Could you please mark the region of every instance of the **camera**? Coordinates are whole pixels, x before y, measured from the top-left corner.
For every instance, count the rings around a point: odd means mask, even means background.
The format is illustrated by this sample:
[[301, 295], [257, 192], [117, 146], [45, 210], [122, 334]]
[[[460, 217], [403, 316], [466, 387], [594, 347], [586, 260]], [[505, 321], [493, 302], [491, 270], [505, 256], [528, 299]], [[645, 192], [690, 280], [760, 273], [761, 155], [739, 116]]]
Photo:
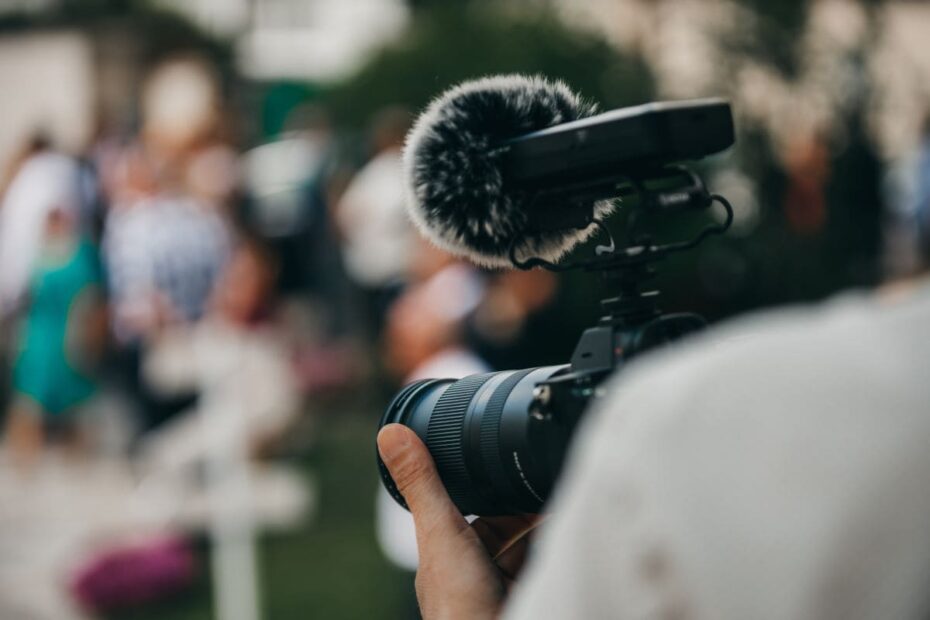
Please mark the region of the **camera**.
[[[505, 188], [520, 195], [527, 209], [526, 234], [593, 227], [608, 243], [597, 246], [594, 256], [570, 262], [555, 262], [536, 256], [522, 256], [519, 235], [512, 239], [509, 260], [517, 269], [582, 270], [600, 275], [610, 293], [602, 302], [604, 316], [582, 333], [568, 364], [481, 374], [457, 380], [440, 378], [418, 381], [403, 388], [386, 409], [378, 427], [398, 422], [412, 428], [429, 448], [444, 486], [461, 513], [485, 516], [540, 512], [552, 492], [577, 426], [592, 402], [603, 395], [603, 381], [637, 356], [702, 329], [706, 321], [692, 313], [663, 314], [658, 305], [658, 293], [647, 286], [655, 274], [655, 265], [669, 254], [692, 249], [708, 237], [725, 232], [732, 221], [733, 211], [724, 197], [709, 193], [700, 176], [684, 164], [727, 148], [735, 142], [730, 104], [718, 98], [692, 101], [656, 103], [621, 109], [531, 132], [491, 145], [500, 158]], [[659, 243], [641, 228], [646, 216], [705, 210], [719, 204], [725, 211], [724, 221], [707, 225], [689, 240]], [[628, 212], [623, 239], [614, 239], [599, 215], [619, 208]], [[396, 502], [407, 506], [380, 457], [378, 463], [381, 480]], [[611, 210], [597, 208], [611, 200]]]

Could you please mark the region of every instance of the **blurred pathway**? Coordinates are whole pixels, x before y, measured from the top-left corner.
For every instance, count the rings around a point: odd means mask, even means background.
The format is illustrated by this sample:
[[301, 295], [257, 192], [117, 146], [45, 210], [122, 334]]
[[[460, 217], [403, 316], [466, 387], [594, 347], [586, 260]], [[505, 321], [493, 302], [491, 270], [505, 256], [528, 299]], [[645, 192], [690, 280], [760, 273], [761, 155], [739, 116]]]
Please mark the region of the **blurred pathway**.
[[[140, 484], [133, 476], [128, 462], [111, 459], [75, 462], [49, 452], [39, 467], [28, 476], [19, 475], [8, 466], [5, 454], [0, 456], [0, 528], [0, 618], [23, 620], [75, 620], [87, 617], [72, 603], [68, 590], [69, 577], [80, 563], [102, 548], [142, 535], [171, 531], [202, 531], [208, 515], [208, 501], [203, 489], [189, 481], [150, 477]], [[312, 494], [308, 493], [307, 481], [284, 467], [264, 466], [249, 473], [255, 491], [256, 519], [264, 527], [287, 527], [303, 517], [311, 507]]]

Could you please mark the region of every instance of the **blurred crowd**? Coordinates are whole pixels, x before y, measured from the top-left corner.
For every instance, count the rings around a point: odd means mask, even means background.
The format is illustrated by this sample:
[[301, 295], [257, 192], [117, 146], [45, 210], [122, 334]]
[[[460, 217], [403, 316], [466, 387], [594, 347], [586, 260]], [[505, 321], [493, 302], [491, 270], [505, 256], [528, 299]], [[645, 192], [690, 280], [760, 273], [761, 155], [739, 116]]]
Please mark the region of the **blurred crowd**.
[[[23, 128], [18, 151], [0, 175], [0, 558], [0, 618], [80, 618], [155, 600], [190, 586], [195, 577], [193, 540], [208, 539], [215, 606], [220, 617], [257, 617], [222, 613], [260, 608], [255, 545], [258, 533], [306, 523], [326, 500], [284, 457], [313, 452], [317, 435], [347, 401], [360, 401], [372, 430], [384, 406], [401, 385], [419, 378], [446, 377], [566, 362], [578, 335], [599, 313], [593, 281], [543, 271], [483, 271], [424, 242], [408, 220], [401, 152], [415, 110], [394, 103], [368, 115], [364, 130], [337, 123], [340, 110], [324, 97], [305, 96], [268, 135], [243, 137], [243, 110], [236, 110], [217, 58], [193, 53], [146, 64], [131, 124], [104, 123], [82, 148], [64, 147], [42, 126]], [[689, 256], [686, 270], [671, 264], [662, 290], [669, 310], [697, 310], [713, 320], [767, 304], [816, 298], [843, 287], [918, 273], [930, 256], [930, 110], [919, 138], [883, 159], [853, 119], [867, 95], [859, 48], [815, 33], [802, 39], [816, 61], [797, 92], [771, 77], [754, 54], [726, 47], [717, 25], [742, 31], [743, 19], [707, 21], [707, 46], [679, 34], [705, 6], [701, 3], [599, 2], [558, 8], [589, 28], [592, 14], [624, 53], [638, 48], [657, 73], [654, 99], [723, 94], [734, 99], [739, 133], [738, 148], [704, 170], [712, 188], [731, 199], [737, 214], [730, 236]], [[607, 108], [654, 86], [618, 51], [537, 33], [546, 23], [531, 22], [473, 55], [512, 56], [533, 66], [537, 56], [607, 94]], [[417, 556], [410, 517], [381, 490], [368, 500], [376, 517], [372, 533], [385, 557], [404, 572], [416, 569]], [[395, 49], [422, 43], [458, 45], [449, 27], [492, 31], [495, 24], [441, 7]], [[423, 77], [403, 79], [408, 65], [387, 54], [373, 58], [372, 73], [384, 72], [391, 100], [413, 102], [394, 88], [434, 93], [443, 85]], [[485, 71], [466, 54], [450, 53], [441, 59], [447, 83]], [[798, 91], [815, 102], [795, 128]], [[380, 86], [363, 71], [357, 81], [366, 94]], [[695, 71], [691, 58], [709, 57], [707, 72]], [[373, 448], [358, 457], [374, 475]], [[838, 75], [829, 98], [819, 79]], [[413, 60], [433, 66], [435, 58], [419, 51]], [[536, 56], [522, 48], [526, 40], [540, 44]]]
[[[312, 487], [271, 465], [276, 454], [307, 449], [315, 422], [305, 403], [316, 395], [346, 392], [361, 386], [385, 396], [407, 381], [428, 376], [460, 377], [512, 362], [519, 363], [526, 322], [554, 299], [557, 281], [547, 272], [486, 273], [429, 245], [414, 232], [405, 212], [401, 151], [411, 112], [389, 107], [374, 117], [358, 166], [349, 165], [323, 108], [296, 106], [278, 137], [247, 151], [237, 150], [214, 69], [200, 58], [178, 58], [156, 66], [144, 83], [140, 129], [132, 135], [99, 135], [80, 156], [66, 154], [42, 134], [30, 136], [4, 176], [0, 214], [0, 278], [5, 408], [0, 491], [10, 524], [28, 518], [36, 488], [45, 488], [63, 504], [79, 484], [90, 504], [53, 559], [13, 582], [4, 582], [0, 610], [34, 614], [35, 590], [61, 577], [63, 554], [70, 583], [47, 614], [55, 618], [76, 601], [84, 610], [104, 610], [156, 597], [188, 582], [192, 571], [184, 536], [193, 531], [210, 535], [224, 564], [238, 566], [238, 575], [254, 572], [255, 529], [300, 520], [313, 505]], [[416, 567], [409, 516], [379, 491], [377, 528], [386, 554], [404, 569]], [[253, 574], [217, 605], [257, 605]], [[22, 544], [37, 547], [47, 532], [39, 530]]]

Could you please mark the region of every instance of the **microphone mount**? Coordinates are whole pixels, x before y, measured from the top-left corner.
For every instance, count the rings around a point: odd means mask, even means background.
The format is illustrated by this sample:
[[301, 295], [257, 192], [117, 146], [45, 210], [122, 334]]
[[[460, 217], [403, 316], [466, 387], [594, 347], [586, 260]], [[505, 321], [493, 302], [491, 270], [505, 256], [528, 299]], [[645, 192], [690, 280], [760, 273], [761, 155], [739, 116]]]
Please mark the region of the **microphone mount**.
[[[656, 275], [655, 264], [671, 254], [695, 248], [710, 236], [722, 234], [732, 225], [733, 208], [723, 196], [710, 193], [699, 175], [684, 166], [666, 166], [658, 168], [605, 176], [585, 183], [540, 190], [529, 198], [542, 215], [539, 220], [544, 226], [559, 225], [572, 220], [573, 227], [581, 229], [594, 225], [608, 243], [596, 246], [594, 257], [561, 264], [553, 263], [537, 257], [518, 258], [518, 243], [511, 244], [509, 255], [514, 267], [525, 270], [538, 267], [557, 272], [576, 270], [598, 273], [615, 294], [600, 301], [605, 312], [596, 325], [582, 334], [571, 360], [571, 372], [557, 382], [574, 382], [582, 375], [598, 375], [611, 372], [623, 361], [661, 344], [702, 328], [707, 323], [699, 315], [688, 313], [662, 314], [657, 304], [659, 291], [644, 288]], [[643, 216], [651, 213], [670, 214], [707, 209], [716, 203], [725, 208], [724, 222], [707, 225], [693, 237], [682, 241], [659, 243], [641, 230]], [[618, 245], [604, 222], [593, 217], [594, 201], [615, 200], [632, 205], [622, 245]], [[573, 216], [555, 217], [557, 203]]]
[[[701, 177], [685, 166], [668, 166], [660, 168], [612, 175], [580, 183], [535, 191], [526, 198], [536, 214], [534, 218], [536, 230], [585, 229], [593, 225], [608, 240], [608, 245], [597, 245], [594, 258], [566, 263], [555, 263], [536, 257], [518, 258], [519, 236], [510, 245], [509, 256], [514, 267], [524, 270], [540, 267], [555, 272], [579, 269], [587, 271], [603, 271], [638, 264], [645, 259], [657, 260], [669, 254], [694, 248], [710, 236], [725, 233], [732, 223], [733, 215], [732, 207], [724, 197], [709, 193]], [[716, 202], [721, 204], [727, 213], [724, 223], [707, 226], [690, 240], [658, 245], [652, 244], [650, 238], [640, 233], [641, 215], [653, 213], [669, 214], [706, 209]], [[617, 201], [622, 205], [630, 197], [636, 197], [627, 225], [625, 245], [619, 249], [607, 226], [593, 215], [595, 202], [607, 200]], [[686, 182], [666, 186], [661, 184], [677, 181]]]

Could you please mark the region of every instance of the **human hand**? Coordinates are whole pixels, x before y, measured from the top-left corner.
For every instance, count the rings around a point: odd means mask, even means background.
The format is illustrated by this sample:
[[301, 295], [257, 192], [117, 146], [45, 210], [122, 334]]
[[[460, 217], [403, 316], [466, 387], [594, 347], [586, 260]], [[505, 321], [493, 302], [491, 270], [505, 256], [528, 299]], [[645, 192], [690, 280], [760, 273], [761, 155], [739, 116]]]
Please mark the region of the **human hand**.
[[378, 447], [382, 458], [414, 518], [419, 556], [419, 567], [416, 578], [416, 590], [423, 620], [483, 619], [497, 617], [507, 593], [524, 561], [528, 546], [527, 534], [535, 525], [534, 517], [516, 516], [481, 518], [469, 524], [452, 502], [443, 486], [427, 448], [412, 430], [400, 424], [391, 424], [384, 427], [378, 435]]

